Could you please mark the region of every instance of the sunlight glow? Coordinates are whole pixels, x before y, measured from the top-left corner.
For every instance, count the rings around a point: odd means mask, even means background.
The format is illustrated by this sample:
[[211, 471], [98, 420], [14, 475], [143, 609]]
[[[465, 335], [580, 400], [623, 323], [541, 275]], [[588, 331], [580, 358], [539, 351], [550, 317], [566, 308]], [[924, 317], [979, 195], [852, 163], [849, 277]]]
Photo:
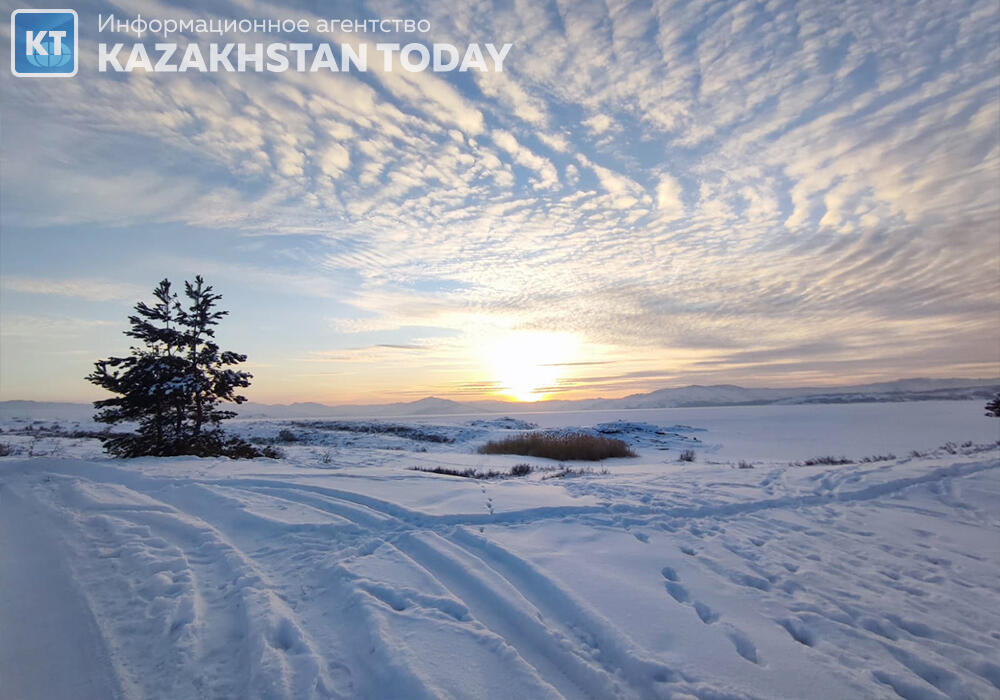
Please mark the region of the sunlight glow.
[[492, 378], [499, 386], [498, 393], [521, 402], [532, 402], [542, 400], [566, 373], [567, 365], [577, 358], [580, 346], [578, 338], [572, 334], [528, 331], [515, 331], [498, 336], [485, 347], [485, 355]]

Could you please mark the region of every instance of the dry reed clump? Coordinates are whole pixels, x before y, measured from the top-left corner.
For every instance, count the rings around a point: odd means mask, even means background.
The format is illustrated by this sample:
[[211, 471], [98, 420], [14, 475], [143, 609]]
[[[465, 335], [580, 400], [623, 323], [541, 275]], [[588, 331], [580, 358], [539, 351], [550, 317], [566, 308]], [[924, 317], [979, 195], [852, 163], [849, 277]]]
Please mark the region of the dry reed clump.
[[513, 454], [564, 461], [580, 460], [595, 461], [617, 457], [635, 457], [636, 453], [622, 440], [596, 436], [581, 432], [565, 433], [526, 432], [503, 439], [488, 442], [479, 448], [479, 452], [485, 454]]

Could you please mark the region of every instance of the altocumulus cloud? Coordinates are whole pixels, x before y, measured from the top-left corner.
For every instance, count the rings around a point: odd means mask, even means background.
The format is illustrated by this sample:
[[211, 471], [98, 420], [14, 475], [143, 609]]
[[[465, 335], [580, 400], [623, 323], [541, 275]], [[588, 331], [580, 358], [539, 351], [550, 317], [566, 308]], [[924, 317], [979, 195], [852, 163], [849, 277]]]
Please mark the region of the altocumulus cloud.
[[[7, 172], [31, 172], [33, 178], [5, 180], [4, 221], [8, 231], [87, 224], [112, 228], [155, 222], [228, 236], [285, 237], [264, 246], [267, 255], [310, 239], [309, 256], [284, 272], [308, 280], [327, 275], [350, 310], [325, 321], [349, 348], [356, 333], [400, 331], [381, 347], [410, 347], [409, 326], [471, 336], [489, 329], [520, 328], [571, 332], [617, 358], [706, 376], [751, 381], [757, 376], [749, 363], [794, 363], [794, 377], [856, 377], [863, 362], [880, 360], [889, 344], [898, 363], [879, 372], [993, 372], [996, 364], [976, 349], [1000, 340], [988, 319], [998, 300], [996, 273], [1000, 162], [997, 48], [1000, 43], [1000, 7], [994, 2], [650, 2], [586, 2], [459, 5], [368, 3], [366, 15], [424, 17], [432, 24], [425, 42], [513, 41], [503, 74], [466, 76], [403, 73], [240, 75], [103, 75], [83, 69], [75, 80], [29, 82], [4, 77], [4, 150]], [[9, 286], [24, 292], [119, 298], [99, 285], [33, 280], [14, 268]], [[66, 106], [41, 141], [35, 134], [28, 106], [42, 100]], [[637, 365], [622, 366], [621, 390], [650, 385]], [[129, 11], [182, 16], [180, 7], [136, 1]], [[273, 7], [274, 16], [309, 16], [292, 7]], [[336, 41], [374, 41], [352, 34]]]

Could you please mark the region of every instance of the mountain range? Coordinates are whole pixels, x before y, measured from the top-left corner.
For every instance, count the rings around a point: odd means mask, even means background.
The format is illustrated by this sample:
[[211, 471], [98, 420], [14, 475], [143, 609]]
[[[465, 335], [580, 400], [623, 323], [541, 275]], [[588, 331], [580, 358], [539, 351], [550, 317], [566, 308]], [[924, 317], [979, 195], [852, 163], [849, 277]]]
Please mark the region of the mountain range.
[[[853, 403], [987, 399], [1000, 392], [1000, 379], [938, 379], [914, 378], [871, 384], [835, 387], [749, 388], [732, 385], [695, 385], [657, 390], [614, 399], [549, 400], [532, 403], [521, 403], [492, 400], [462, 402], [434, 397], [427, 397], [416, 401], [373, 405], [330, 405], [308, 402], [285, 405], [247, 402], [237, 408], [241, 418], [371, 417], [389, 417], [470, 414], [639, 409], [780, 404]], [[91, 404], [23, 401], [0, 401], [0, 418], [89, 420], [94, 412]]]

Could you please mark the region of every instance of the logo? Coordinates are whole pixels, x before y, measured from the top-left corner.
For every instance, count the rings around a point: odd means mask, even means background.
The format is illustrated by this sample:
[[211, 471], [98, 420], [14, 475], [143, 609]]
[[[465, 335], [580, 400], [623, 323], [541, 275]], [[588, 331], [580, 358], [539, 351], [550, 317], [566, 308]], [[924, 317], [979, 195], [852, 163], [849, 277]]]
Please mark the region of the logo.
[[16, 77], [71, 77], [76, 75], [78, 67], [77, 49], [78, 45], [78, 16], [74, 9], [18, 9], [11, 13], [11, 70]]

